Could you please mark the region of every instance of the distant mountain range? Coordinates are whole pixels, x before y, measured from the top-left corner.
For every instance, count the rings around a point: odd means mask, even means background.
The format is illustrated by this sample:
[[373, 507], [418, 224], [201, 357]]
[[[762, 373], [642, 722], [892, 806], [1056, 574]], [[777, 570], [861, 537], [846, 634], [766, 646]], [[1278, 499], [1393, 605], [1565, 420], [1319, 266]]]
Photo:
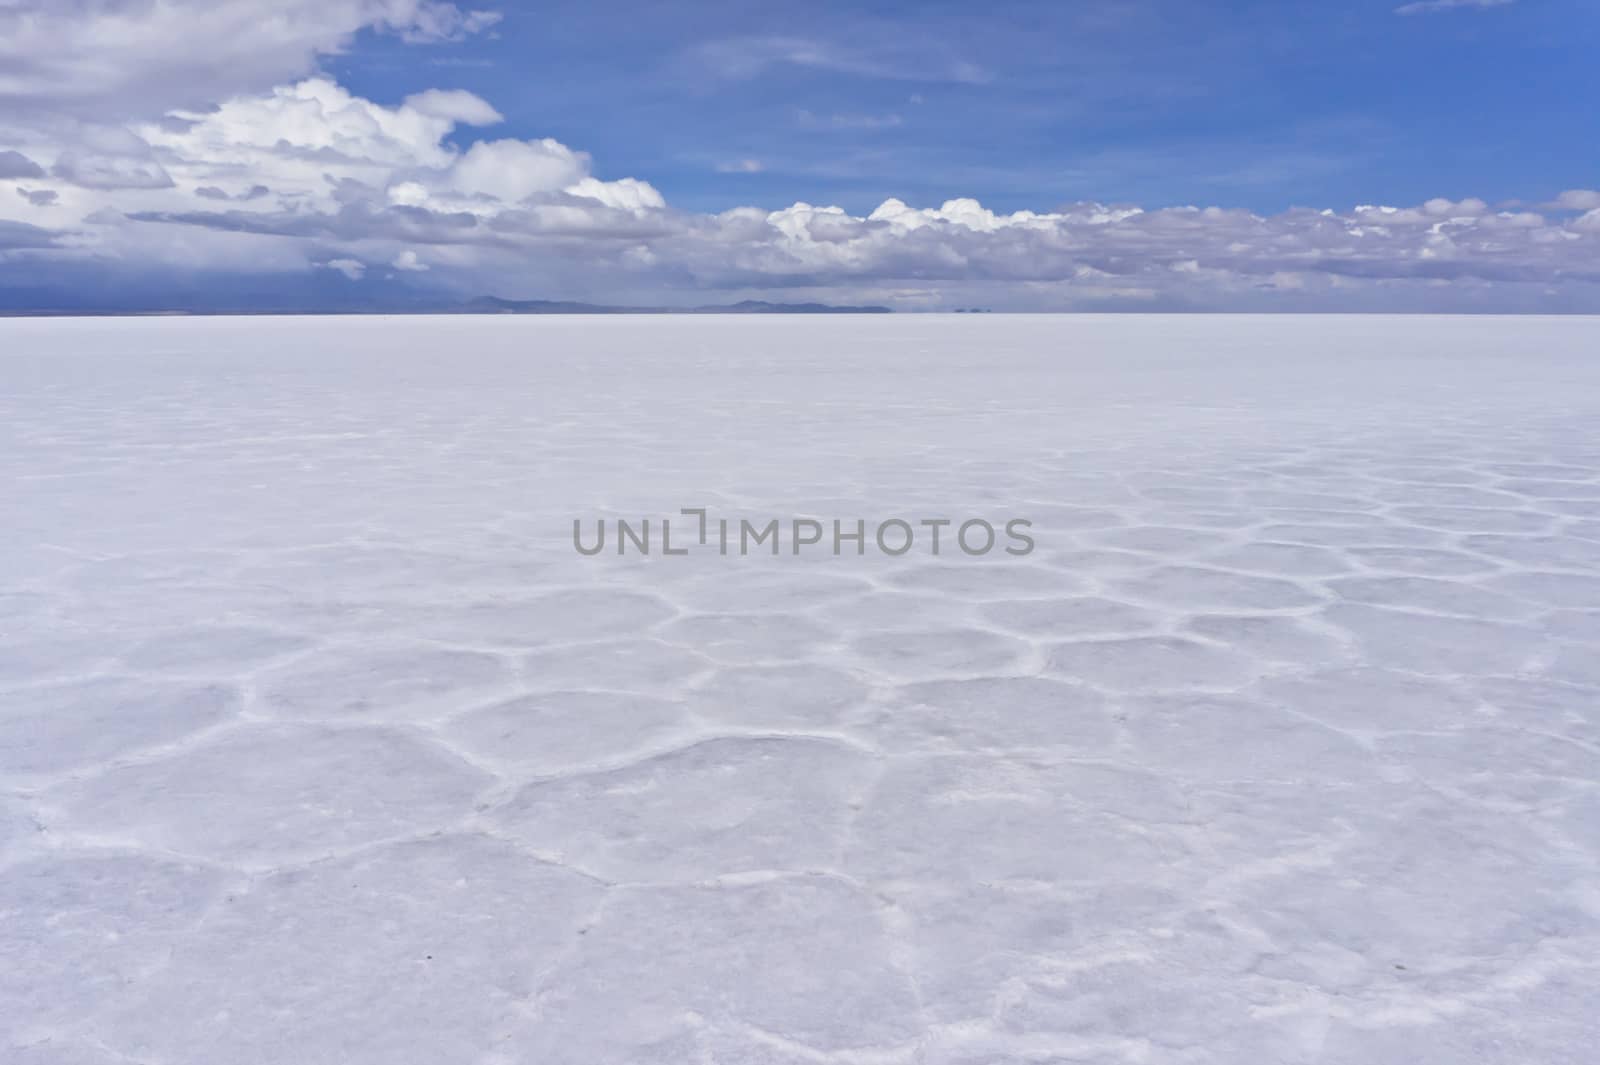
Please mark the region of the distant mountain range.
[[49, 294], [0, 293], [0, 317], [88, 316], [366, 314], [569, 314], [890, 314], [892, 309], [882, 306], [837, 306], [819, 303], [777, 303], [752, 299], [726, 305], [706, 305], [687, 308], [607, 305], [555, 300], [516, 300], [486, 296], [462, 302], [433, 297], [415, 297], [402, 301], [342, 298], [336, 293], [307, 294], [304, 299], [285, 293], [272, 300], [241, 298], [227, 293], [198, 296], [144, 294], [128, 293], [116, 302], [55, 297]]
[[463, 304], [460, 313], [543, 314], [845, 314], [891, 313], [891, 309], [883, 306], [838, 306], [812, 302], [802, 303], [778, 303], [756, 300], [746, 300], [727, 305], [708, 305], [686, 308], [599, 305], [573, 301], [515, 300], [487, 296]]

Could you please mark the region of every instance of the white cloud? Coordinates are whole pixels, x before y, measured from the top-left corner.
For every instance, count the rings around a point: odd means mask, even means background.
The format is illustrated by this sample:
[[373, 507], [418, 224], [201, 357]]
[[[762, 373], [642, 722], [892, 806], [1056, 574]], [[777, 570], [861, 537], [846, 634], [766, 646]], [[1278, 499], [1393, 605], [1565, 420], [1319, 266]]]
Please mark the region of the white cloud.
[[1439, 13], [1462, 9], [1479, 9], [1506, 6], [1515, 2], [1515, 0], [1415, 0], [1415, 2], [1407, 3], [1395, 9], [1397, 14], [1408, 16]]
[[[411, 96], [392, 109], [354, 96], [327, 78], [314, 78], [262, 94], [231, 98], [208, 112], [178, 111], [161, 122], [137, 124], [126, 151], [135, 143], [162, 163], [179, 192], [167, 200], [138, 202], [139, 209], [172, 211], [196, 207], [191, 198], [252, 204], [252, 211], [263, 216], [289, 209], [305, 218], [360, 203], [490, 218], [514, 208], [588, 200], [603, 208], [636, 213], [665, 207], [659, 192], [645, 182], [628, 178], [607, 182], [591, 176], [589, 156], [553, 140], [481, 139], [463, 152], [446, 143], [446, 137], [462, 125], [490, 125], [502, 119], [490, 104], [469, 92], [432, 90]], [[223, 187], [251, 182], [234, 195]]]
[[391, 4], [392, 12], [387, 18], [386, 25], [400, 34], [403, 39], [412, 43], [430, 43], [459, 40], [485, 31], [498, 24], [503, 17], [497, 12], [482, 10], [463, 10], [450, 3], [414, 3], [410, 4]]
[[410, 98], [393, 110], [353, 96], [330, 80], [317, 77], [261, 95], [232, 97], [210, 112], [174, 111], [168, 116], [178, 122], [145, 123], [137, 127], [146, 140], [179, 158], [213, 166], [261, 167], [270, 159], [301, 159], [313, 168], [371, 164], [387, 167], [447, 163], [450, 153], [439, 143], [461, 120], [456, 115], [468, 112], [494, 122], [499, 116], [484, 102], [465, 93], [425, 94]]
[[418, 114], [448, 121], [455, 124], [473, 126], [488, 126], [503, 122], [503, 116], [484, 100], [467, 91], [431, 89], [408, 97], [403, 101], [405, 106]]
[[590, 199], [611, 208], [637, 213], [641, 213], [664, 208], [666, 204], [660, 193], [646, 182], [631, 178], [624, 178], [608, 182], [585, 176], [565, 189], [568, 194], [581, 198]]
[[554, 192], [575, 184], [587, 175], [589, 160], [586, 154], [574, 151], [556, 141], [547, 138], [535, 141], [501, 140], [475, 143], [450, 169], [448, 181], [451, 188], [462, 194], [488, 196], [505, 203], [516, 203], [540, 194]]
[[[327, 79], [313, 79], [119, 132], [79, 131], [104, 157], [160, 164], [170, 187], [108, 187], [129, 173], [119, 162], [94, 189], [79, 164], [52, 167], [76, 179], [69, 211], [51, 212], [21, 196], [9, 211], [37, 212], [20, 220], [71, 235], [72, 253], [114, 261], [187, 265], [203, 259], [214, 269], [332, 269], [358, 279], [372, 262], [429, 276], [462, 292], [558, 296], [580, 291], [640, 292], [640, 302], [662, 302], [663, 289], [680, 289], [686, 302], [706, 302], [707, 290], [862, 301], [865, 293], [913, 292], [915, 307], [951, 302], [1056, 306], [1145, 305], [1235, 306], [1294, 299], [1307, 306], [1392, 305], [1469, 290], [1480, 308], [1486, 293], [1575, 285], [1600, 296], [1600, 204], [1577, 217], [1593, 194], [1569, 191], [1542, 209], [1497, 210], [1481, 199], [1435, 199], [1413, 206], [1361, 205], [1343, 211], [1298, 209], [1270, 215], [1221, 208], [1070, 204], [1047, 211], [996, 212], [968, 197], [921, 208], [891, 197], [866, 215], [802, 201], [774, 211], [748, 207], [707, 215], [676, 211], [644, 180], [595, 176], [589, 156], [552, 140], [487, 139], [459, 151], [447, 138], [464, 123], [489, 123], [499, 117], [485, 100], [460, 92], [427, 92], [389, 108], [355, 96]], [[59, 255], [46, 241], [12, 255]], [[30, 145], [29, 158], [49, 160], [47, 145]]]
[[983, 207], [978, 201], [968, 198], [949, 200], [936, 209], [912, 209], [898, 199], [890, 198], [868, 215], [869, 220], [887, 222], [897, 230], [911, 230], [946, 222], [970, 230], [989, 233], [1008, 228], [1028, 228], [1038, 230], [1050, 230], [1068, 222], [1094, 224], [1115, 221], [1140, 213], [1138, 208], [1109, 209], [1096, 205], [1078, 205], [1072, 218], [1063, 213], [1038, 214], [1031, 211], [1021, 211], [1001, 216]]
[[453, 40], [491, 27], [498, 16], [464, 9], [442, 0], [87, 0], [8, 0], [0, 5], [0, 112], [17, 123], [40, 115], [73, 114], [101, 119], [153, 115], [174, 107], [202, 107], [236, 93], [257, 91], [315, 71], [318, 57], [343, 50], [357, 31], [369, 28], [415, 41]]
[[[617, 301], [705, 303], [717, 292], [857, 302], [904, 299], [906, 305], [1071, 306], [1441, 306], [1458, 299], [1469, 309], [1536, 301], [1553, 290], [1600, 309], [1600, 193], [1571, 189], [1541, 207], [1500, 210], [1477, 198], [1261, 214], [1235, 209], [1080, 203], [1000, 213], [969, 197], [921, 207], [892, 197], [865, 214], [804, 202], [773, 210], [745, 206], [710, 215], [676, 210], [642, 178], [601, 176], [589, 154], [551, 139], [496, 138], [484, 132], [502, 119], [489, 101], [460, 90], [428, 89], [389, 107], [355, 95], [324, 75], [252, 87], [266, 69], [296, 68], [362, 25], [433, 39], [485, 28], [461, 9], [420, 0], [287, 0], [263, 47], [293, 38], [271, 62], [242, 59], [231, 90], [195, 99], [204, 78], [176, 94], [154, 92], [136, 40], [108, 45], [94, 84], [135, 86], [134, 102], [182, 96], [183, 105], [150, 107], [125, 120], [58, 113], [48, 122], [20, 121], [0, 158], [0, 176], [17, 190], [0, 198], [0, 270], [23, 271], [45, 261], [126, 269], [237, 272], [333, 270], [358, 280], [380, 265], [459, 292], [553, 297], [604, 292]], [[115, 26], [171, 35], [167, 8], [194, 8], [185, 0], [147, 3], [101, 0], [69, 36], [78, 46]], [[223, 0], [194, 14], [202, 41], [247, 7], [243, 0]], [[766, 61], [846, 62], [831, 53], [768, 44]], [[48, 70], [22, 97], [60, 105]], [[39, 11], [34, 0], [0, 0], [0, 12]], [[0, 73], [0, 89], [15, 90], [28, 76]], [[46, 29], [62, 21], [53, 8], [36, 22]], [[758, 160], [737, 160], [732, 169], [756, 173]], [[74, 63], [70, 47], [50, 62]]]
[[776, 67], [793, 66], [874, 79], [979, 84], [989, 81], [989, 72], [945, 48], [895, 38], [866, 44], [859, 42], [840, 43], [812, 36], [754, 35], [719, 39], [700, 44], [688, 58], [692, 68], [726, 80], [747, 80], [761, 75]]
[[366, 272], [366, 266], [358, 260], [342, 258], [330, 260], [320, 265], [335, 270], [351, 280], [360, 280]]
[[1558, 209], [1581, 210], [1585, 211], [1600, 208], [1600, 191], [1592, 190], [1568, 190], [1561, 193], [1551, 205]]
[[[58, 130], [70, 142], [40, 132], [6, 163], [21, 176], [42, 176], [41, 160], [70, 199], [47, 220], [41, 212], [54, 202], [42, 189], [0, 207], [0, 217], [68, 229], [74, 254], [116, 262], [183, 268], [204, 257], [214, 269], [231, 261], [238, 270], [311, 268], [335, 262], [387, 262], [402, 270], [436, 266], [468, 271], [496, 250], [537, 240], [621, 239], [661, 235], [666, 205], [658, 190], [640, 179], [603, 180], [592, 174], [589, 156], [551, 139], [483, 139], [462, 151], [446, 139], [464, 125], [491, 125], [501, 117], [485, 100], [467, 92], [429, 90], [387, 107], [353, 95], [327, 78], [317, 77], [255, 94], [235, 95], [208, 109], [173, 111], [159, 121], [138, 121], [122, 127], [65, 122]], [[413, 245], [448, 251], [424, 260]]]

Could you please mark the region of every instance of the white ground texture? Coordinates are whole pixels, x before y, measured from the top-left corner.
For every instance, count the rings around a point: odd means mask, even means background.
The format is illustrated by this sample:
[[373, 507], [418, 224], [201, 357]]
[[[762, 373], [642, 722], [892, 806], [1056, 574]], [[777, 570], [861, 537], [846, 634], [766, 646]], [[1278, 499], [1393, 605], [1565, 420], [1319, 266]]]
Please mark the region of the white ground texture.
[[[1398, 1065], [1594, 1063], [1600, 1038], [1600, 320], [1568, 319], [870, 317], [0, 321], [0, 1060], [17, 1065], [756, 1065], [1035, 1062]], [[1039, 546], [1030, 557], [580, 557], [571, 546], [572, 518], [659, 516], [694, 506], [750, 517], [1029, 517]]]

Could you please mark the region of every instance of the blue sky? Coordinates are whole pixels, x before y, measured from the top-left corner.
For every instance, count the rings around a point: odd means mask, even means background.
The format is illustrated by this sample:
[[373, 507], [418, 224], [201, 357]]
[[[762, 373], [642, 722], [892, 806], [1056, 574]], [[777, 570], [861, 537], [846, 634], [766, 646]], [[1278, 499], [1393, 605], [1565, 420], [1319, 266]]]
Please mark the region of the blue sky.
[[1600, 119], [1600, 7], [1584, 0], [1438, 0], [1335, 3], [1142, 0], [887, 4], [446, 3], [441, 0], [104, 0], [96, 5], [11, 0], [0, 9], [0, 305], [218, 299], [290, 307], [319, 297], [359, 305], [484, 294], [674, 304], [750, 297], [881, 301], [909, 310], [973, 304], [1019, 309], [1411, 309], [1600, 310]]
[[[497, 30], [422, 61], [404, 45], [368, 34], [354, 51], [330, 64], [344, 85], [372, 99], [394, 101], [425, 84], [447, 81], [489, 99], [507, 118], [506, 131], [584, 146], [610, 169], [645, 176], [674, 203], [697, 210], [821, 200], [864, 212], [891, 196], [933, 201], [964, 194], [1007, 212], [1081, 199], [1158, 204], [1212, 203], [1260, 210], [1475, 196], [1500, 201], [1593, 184], [1600, 171], [1600, 7], [1584, 0], [1534, 0], [1400, 17], [1393, 2], [1029, 2], [882, 4], [508, 4]], [[761, 164], [757, 173], [718, 173], [747, 159]]]

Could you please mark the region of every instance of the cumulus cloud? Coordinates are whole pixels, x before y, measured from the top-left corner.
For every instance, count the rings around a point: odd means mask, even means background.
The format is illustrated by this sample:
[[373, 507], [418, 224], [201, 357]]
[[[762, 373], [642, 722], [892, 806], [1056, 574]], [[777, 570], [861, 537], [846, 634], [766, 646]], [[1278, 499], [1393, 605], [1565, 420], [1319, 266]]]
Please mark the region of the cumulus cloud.
[[1550, 206], [1558, 209], [1581, 210], [1585, 211], [1600, 208], [1600, 191], [1594, 190], [1566, 190], [1560, 194]]
[[869, 282], [999, 282], [1145, 290], [1155, 294], [1206, 287], [1218, 290], [1399, 282], [1482, 281], [1545, 283], [1560, 279], [1600, 282], [1593, 239], [1532, 212], [1496, 212], [1480, 201], [1433, 201], [1413, 208], [1359, 207], [1346, 212], [1294, 210], [1267, 217], [1239, 210], [1187, 207], [1152, 210], [1081, 203], [1046, 213], [995, 214], [974, 200], [952, 200], [936, 208], [914, 208], [892, 199], [862, 218], [836, 208], [797, 204], [758, 218], [741, 211], [718, 217], [716, 228], [738, 235], [715, 261], [684, 247], [683, 256], [720, 284], [736, 284], [752, 275], [821, 285], [846, 278]]
[[665, 200], [655, 188], [646, 182], [632, 178], [624, 178], [611, 181], [602, 181], [591, 176], [585, 176], [566, 188], [566, 192], [573, 196], [594, 201], [604, 206], [637, 215], [642, 215], [666, 206]]
[[[0, 94], [59, 109], [49, 123], [19, 122], [0, 158], [0, 178], [30, 183], [0, 203], [0, 269], [25, 273], [41, 266], [250, 273], [331, 271], [369, 287], [405, 281], [463, 295], [596, 296], [615, 301], [705, 303], [709, 291], [902, 306], [1103, 307], [1538, 308], [1550, 300], [1600, 310], [1600, 193], [1572, 189], [1539, 206], [1506, 209], [1475, 198], [1262, 213], [1213, 207], [1078, 203], [1001, 213], [970, 197], [918, 205], [891, 197], [865, 213], [806, 201], [775, 209], [737, 207], [713, 215], [675, 209], [643, 176], [605, 176], [587, 153], [550, 138], [495, 137], [501, 115], [489, 101], [466, 91], [430, 88], [389, 106], [355, 95], [324, 74], [283, 80], [364, 26], [430, 41], [486, 29], [490, 23], [457, 6], [418, 0], [286, 0], [264, 43], [268, 59], [241, 58], [227, 90], [206, 97], [207, 78], [178, 69], [182, 91], [166, 92], [139, 47], [171, 55], [169, 9], [187, 9], [205, 41], [259, 2], [39, 4], [30, 0], [0, 0], [0, 22], [25, 9], [37, 16], [23, 34], [62, 31], [68, 44], [33, 73], [3, 63], [14, 42], [0, 43]], [[59, 112], [80, 98], [54, 80], [97, 35], [117, 28], [141, 31], [106, 48], [103, 70], [87, 71], [89, 95], [123, 86], [145, 109], [127, 118]], [[888, 69], [895, 60], [772, 40], [742, 53], [751, 61]], [[731, 169], [756, 173], [756, 160], [736, 160]]]
[[[260, 93], [235, 95], [206, 110], [182, 109], [122, 127], [76, 124], [69, 129], [74, 142], [64, 147], [41, 140], [27, 149], [40, 160], [55, 156], [48, 173], [73, 191], [81, 221], [73, 237], [75, 254], [182, 268], [193, 255], [235, 253], [241, 269], [386, 262], [405, 272], [431, 268], [412, 246], [455, 248], [441, 262], [465, 270], [486, 256], [541, 240], [650, 239], [665, 232], [666, 203], [654, 186], [635, 178], [603, 180], [593, 174], [590, 156], [551, 139], [482, 138], [458, 149], [450, 134], [502, 120], [491, 104], [468, 92], [434, 90], [416, 94], [390, 108], [353, 95], [328, 78], [315, 77]], [[245, 248], [253, 237], [273, 247], [258, 260]], [[333, 266], [352, 277], [353, 266]]]
[[[66, 152], [51, 171], [77, 183], [85, 215], [72, 252], [147, 261], [196, 255], [197, 242], [240, 268], [322, 268], [361, 280], [372, 262], [428, 277], [457, 291], [563, 295], [574, 285], [654, 294], [681, 290], [686, 301], [703, 302], [706, 290], [860, 294], [919, 307], [952, 302], [1034, 306], [1171, 305], [1252, 306], [1278, 299], [1310, 305], [1436, 306], [1444, 288], [1476, 294], [1576, 288], [1600, 305], [1600, 198], [1570, 190], [1539, 209], [1503, 210], [1477, 198], [1261, 214], [1235, 209], [1078, 203], [1043, 211], [996, 212], [968, 197], [923, 207], [890, 198], [866, 214], [802, 202], [774, 210], [745, 207], [708, 215], [674, 210], [647, 181], [596, 176], [590, 156], [551, 139], [482, 139], [458, 150], [449, 137], [465, 123], [493, 123], [494, 108], [471, 94], [430, 92], [385, 108], [320, 77], [133, 127], [123, 138], [99, 136], [99, 170]], [[110, 158], [161, 166], [167, 188], [131, 165]]]
[[156, 114], [173, 107], [200, 107], [241, 91], [259, 90], [315, 71], [318, 57], [343, 50], [358, 31], [368, 28], [420, 42], [449, 41], [488, 29], [499, 17], [490, 12], [467, 10], [442, 0], [39, 0], [8, 0], [0, 5], [0, 110], [16, 121], [32, 115], [74, 114], [98, 120]]
[[259, 95], [231, 97], [211, 111], [171, 111], [166, 121], [136, 126], [145, 139], [178, 162], [213, 167], [226, 165], [256, 175], [276, 167], [319, 173], [346, 167], [391, 167], [445, 163], [451, 154], [439, 142], [463, 120], [458, 116], [471, 113], [491, 123], [499, 118], [487, 104], [468, 94], [426, 94], [409, 98], [396, 108], [386, 108], [355, 97], [327, 78], [313, 78]]
[[448, 171], [448, 187], [465, 196], [483, 196], [509, 203], [516, 203], [542, 193], [549, 193], [575, 184], [587, 176], [588, 157], [546, 137], [537, 141], [498, 140], [475, 143]]

